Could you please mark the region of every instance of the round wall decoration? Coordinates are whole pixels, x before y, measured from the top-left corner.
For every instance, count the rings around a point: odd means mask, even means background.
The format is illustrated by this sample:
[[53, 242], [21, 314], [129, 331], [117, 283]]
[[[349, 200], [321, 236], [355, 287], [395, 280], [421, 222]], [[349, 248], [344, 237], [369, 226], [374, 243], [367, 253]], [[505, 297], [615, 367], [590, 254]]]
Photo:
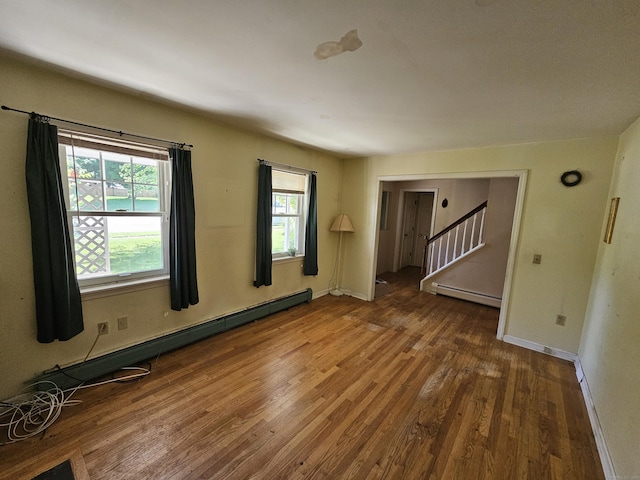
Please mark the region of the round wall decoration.
[[567, 171], [562, 174], [561, 179], [562, 184], [568, 187], [572, 187], [578, 185], [582, 180], [582, 174], [577, 170], [573, 170], [571, 171]]

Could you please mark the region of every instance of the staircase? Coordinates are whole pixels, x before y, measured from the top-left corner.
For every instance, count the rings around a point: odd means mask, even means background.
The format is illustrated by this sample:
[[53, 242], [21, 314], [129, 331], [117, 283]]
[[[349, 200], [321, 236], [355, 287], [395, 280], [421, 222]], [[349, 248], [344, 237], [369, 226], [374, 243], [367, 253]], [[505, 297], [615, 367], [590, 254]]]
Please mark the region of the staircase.
[[425, 245], [422, 266], [423, 282], [439, 273], [485, 246], [483, 242], [484, 223], [487, 206], [486, 201], [472, 210], [431, 238], [425, 238]]

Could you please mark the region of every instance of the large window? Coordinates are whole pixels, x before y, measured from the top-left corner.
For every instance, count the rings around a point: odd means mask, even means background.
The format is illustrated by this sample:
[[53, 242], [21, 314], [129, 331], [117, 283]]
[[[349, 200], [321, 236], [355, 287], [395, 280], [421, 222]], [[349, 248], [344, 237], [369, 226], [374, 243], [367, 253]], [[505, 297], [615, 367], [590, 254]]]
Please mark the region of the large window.
[[61, 130], [59, 134], [61, 169], [65, 186], [70, 227], [75, 245], [76, 274], [81, 286], [85, 286], [168, 275], [168, 215], [170, 186], [168, 156], [167, 151], [155, 146], [145, 145]]
[[300, 255], [304, 255], [304, 240], [307, 205], [306, 193], [307, 175], [303, 174], [282, 171], [274, 168], [272, 172], [272, 254], [273, 258]]

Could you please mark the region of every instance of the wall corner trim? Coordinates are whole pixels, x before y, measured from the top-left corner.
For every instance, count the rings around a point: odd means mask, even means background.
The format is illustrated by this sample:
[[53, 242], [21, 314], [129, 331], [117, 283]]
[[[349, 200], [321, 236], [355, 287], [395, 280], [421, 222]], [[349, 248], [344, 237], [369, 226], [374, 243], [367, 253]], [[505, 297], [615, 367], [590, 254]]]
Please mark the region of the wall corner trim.
[[579, 356], [576, 356], [575, 363], [577, 377], [579, 382], [586, 406], [589, 418], [603, 470], [607, 480], [614, 480], [619, 478], [616, 474], [603, 432], [588, 384], [587, 380], [582, 367]]

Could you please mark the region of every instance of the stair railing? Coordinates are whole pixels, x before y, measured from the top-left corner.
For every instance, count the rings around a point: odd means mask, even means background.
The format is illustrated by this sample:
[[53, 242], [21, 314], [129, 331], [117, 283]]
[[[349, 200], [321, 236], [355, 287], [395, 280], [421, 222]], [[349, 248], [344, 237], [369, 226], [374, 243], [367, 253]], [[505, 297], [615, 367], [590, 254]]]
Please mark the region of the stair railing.
[[485, 217], [487, 206], [487, 200], [429, 239], [425, 237], [422, 267], [422, 273], [425, 274], [425, 279], [432, 276], [484, 246], [483, 238]]

